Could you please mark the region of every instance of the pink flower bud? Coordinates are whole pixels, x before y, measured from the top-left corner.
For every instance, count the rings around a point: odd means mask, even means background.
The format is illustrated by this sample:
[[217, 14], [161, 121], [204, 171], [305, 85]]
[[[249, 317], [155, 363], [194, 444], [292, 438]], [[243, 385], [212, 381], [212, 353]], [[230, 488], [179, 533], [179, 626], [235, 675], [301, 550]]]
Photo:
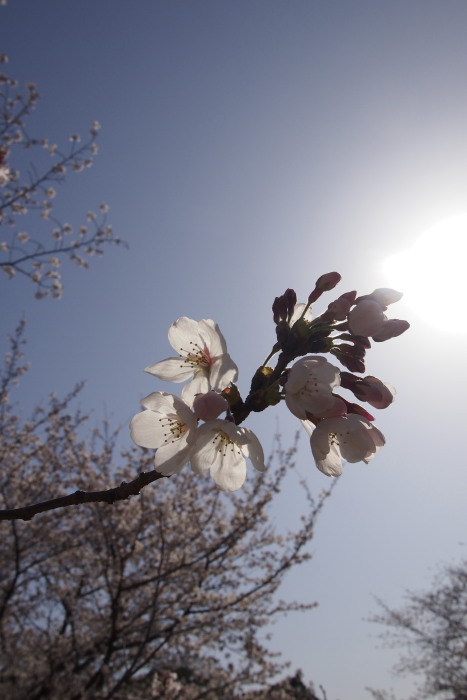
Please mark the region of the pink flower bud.
[[395, 389], [391, 386], [372, 376], [367, 376], [354, 384], [352, 390], [356, 397], [359, 399], [367, 402], [374, 407], [380, 409], [386, 408], [393, 402], [395, 394]]
[[204, 394], [197, 394], [194, 399], [193, 404], [193, 410], [197, 418], [206, 421], [213, 420], [228, 409], [228, 402], [219, 394], [214, 391], [210, 391]]
[[321, 275], [316, 282], [315, 287], [321, 291], [329, 291], [335, 287], [339, 283], [341, 279], [341, 275], [336, 272], [332, 272]]
[[342, 296], [336, 300], [330, 303], [328, 307], [327, 311], [333, 320], [342, 321], [346, 319], [350, 310], [351, 306], [350, 301]]
[[310, 294], [308, 298], [308, 303], [311, 304], [315, 302], [322, 294], [323, 292], [328, 291], [332, 289], [338, 284], [341, 279], [341, 275], [336, 272], [331, 272], [323, 275], [319, 277], [315, 284], [315, 288]]

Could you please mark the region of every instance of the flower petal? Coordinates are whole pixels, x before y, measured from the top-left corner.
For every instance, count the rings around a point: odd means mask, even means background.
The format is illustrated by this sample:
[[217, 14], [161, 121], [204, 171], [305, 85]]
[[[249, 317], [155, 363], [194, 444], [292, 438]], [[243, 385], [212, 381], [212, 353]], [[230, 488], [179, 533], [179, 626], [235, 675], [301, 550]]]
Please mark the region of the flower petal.
[[156, 452], [154, 461], [156, 470], [163, 475], [168, 476], [180, 472], [189, 461], [191, 447], [186, 444], [186, 440], [180, 439], [162, 446]]
[[179, 357], [177, 358], [168, 358], [147, 367], [144, 371], [153, 375], [165, 381], [182, 382], [190, 378], [193, 374], [193, 367], [191, 363], [187, 363], [184, 358]]
[[219, 488], [225, 491], [233, 491], [239, 489], [245, 481], [247, 472], [246, 461], [238, 447], [232, 449], [228, 449], [222, 458], [216, 458], [211, 467], [211, 475]]
[[242, 451], [246, 454], [251, 461], [255, 469], [261, 472], [265, 471], [266, 467], [264, 457], [264, 452], [261, 444], [258, 438], [251, 430], [244, 428], [244, 430], [248, 438], [248, 443], [242, 447]]
[[199, 323], [187, 317], [181, 317], [170, 326], [168, 334], [169, 341], [174, 349], [181, 355], [184, 355], [193, 352], [192, 344], [201, 345], [202, 340], [198, 329]]
[[212, 388], [221, 390], [227, 387], [231, 382], [235, 382], [238, 376], [238, 368], [228, 353], [225, 353], [213, 362], [210, 369], [210, 382]]
[[157, 448], [161, 444], [160, 439], [159, 420], [157, 414], [149, 410], [145, 410], [135, 415], [130, 424], [131, 437], [136, 444], [142, 447], [149, 448]]
[[224, 354], [227, 352], [227, 347], [225, 339], [218, 326], [212, 319], [202, 319], [198, 325], [200, 334], [209, 350], [211, 357], [215, 358]]

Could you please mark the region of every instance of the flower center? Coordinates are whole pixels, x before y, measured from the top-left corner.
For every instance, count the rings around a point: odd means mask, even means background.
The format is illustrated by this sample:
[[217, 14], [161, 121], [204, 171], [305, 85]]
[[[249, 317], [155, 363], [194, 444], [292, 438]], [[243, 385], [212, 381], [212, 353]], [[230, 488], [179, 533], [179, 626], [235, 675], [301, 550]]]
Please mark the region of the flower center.
[[181, 352], [185, 354], [184, 362], [190, 365], [196, 369], [199, 369], [211, 366], [215, 360], [210, 354], [206, 346], [202, 347], [198, 344], [192, 341], [189, 342], [190, 348], [188, 350], [181, 348]]
[[174, 442], [183, 436], [187, 432], [188, 428], [185, 422], [181, 420], [177, 414], [169, 414], [159, 419], [159, 420], [164, 430], [164, 443]]
[[241, 455], [241, 451], [239, 447], [227, 434], [222, 431], [217, 433], [212, 441], [212, 444], [215, 445], [215, 449], [225, 457], [228, 451], [233, 453], [237, 452], [238, 455]]

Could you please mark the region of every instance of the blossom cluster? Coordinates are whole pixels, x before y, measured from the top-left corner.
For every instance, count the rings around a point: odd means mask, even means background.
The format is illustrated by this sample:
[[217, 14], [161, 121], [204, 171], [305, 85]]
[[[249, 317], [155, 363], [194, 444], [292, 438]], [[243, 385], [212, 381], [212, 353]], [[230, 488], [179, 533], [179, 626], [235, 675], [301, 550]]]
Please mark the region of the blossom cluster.
[[[22, 92], [17, 81], [0, 72], [0, 267], [10, 280], [18, 274], [28, 277], [36, 287], [36, 297], [40, 299], [49, 295], [60, 299], [62, 286], [59, 268], [63, 259], [67, 258], [80, 267], [88, 268], [88, 256], [102, 256], [104, 246], [110, 243], [120, 244], [107, 220], [108, 205], [101, 204], [99, 214], [90, 211], [80, 228], [61, 221], [55, 212], [57, 191], [69, 172], [78, 173], [92, 166], [94, 158], [99, 151], [96, 141], [101, 125], [96, 121], [90, 126], [88, 138], [82, 140], [78, 134], [71, 134], [68, 148], [63, 150], [46, 138], [30, 137], [26, 124], [27, 119], [36, 108], [40, 95], [34, 83], [28, 83]], [[37, 216], [33, 235], [18, 226], [26, 214]], [[31, 165], [30, 152], [34, 148], [37, 161]], [[0, 53], [0, 63], [8, 63], [8, 58]]]
[[[238, 373], [237, 367], [227, 352], [225, 340], [217, 325], [211, 320], [202, 320], [198, 323], [183, 316], [172, 325], [169, 331], [169, 340], [180, 356], [166, 359], [147, 368], [146, 371], [161, 379], [177, 382], [191, 379], [182, 391], [182, 399], [165, 392], [155, 392], [143, 399], [142, 404], [146, 410], [136, 415], [131, 422], [131, 432], [133, 440], [142, 447], [156, 448], [155, 463], [156, 470], [167, 476], [178, 472], [189, 462], [196, 473], [209, 472], [219, 487], [224, 490], [235, 490], [241, 487], [246, 477], [246, 459], [250, 458], [255, 468], [264, 472], [264, 454], [259, 440], [251, 430], [237, 425], [231, 420], [218, 418], [220, 414], [228, 412], [228, 401], [218, 392], [236, 381]], [[199, 427], [198, 421], [205, 421]]]
[[[239, 425], [253, 412], [261, 411], [282, 401], [302, 423], [310, 437], [311, 450], [317, 467], [326, 475], [335, 477], [342, 473], [344, 462], [369, 462], [385, 443], [384, 435], [373, 423], [374, 417], [353, 398], [377, 409], [387, 408], [394, 400], [395, 388], [372, 375], [364, 376], [366, 351], [371, 347], [371, 341], [382, 342], [401, 334], [410, 327], [406, 320], [386, 318], [387, 307], [401, 298], [402, 293], [383, 287], [368, 295], [358, 296], [356, 291], [346, 292], [330, 303], [325, 312], [316, 318], [312, 317], [312, 304], [337, 285], [341, 278], [337, 272], [321, 275], [305, 303], [298, 304], [295, 292], [291, 288], [275, 300], [272, 307], [277, 339], [269, 355], [253, 376], [249, 395], [243, 401], [236, 383], [239, 371], [227, 351], [225, 340], [217, 325], [210, 319], [197, 322], [186, 317], [179, 318], [169, 329], [169, 341], [178, 354], [146, 368], [147, 372], [165, 381], [186, 382], [181, 397], [165, 392], [154, 392], [141, 401], [144, 409], [131, 422], [131, 436], [139, 446], [156, 449], [155, 466], [158, 472], [168, 476], [177, 473], [189, 462], [196, 473], [209, 472], [222, 490], [234, 490], [241, 487], [246, 477], [246, 460], [250, 459], [257, 471], [264, 471], [264, 454], [258, 439], [252, 431]], [[346, 370], [340, 369], [323, 357], [324, 352], [333, 355]], [[275, 368], [268, 364], [277, 355]], [[339, 390], [352, 394], [351, 401]]]

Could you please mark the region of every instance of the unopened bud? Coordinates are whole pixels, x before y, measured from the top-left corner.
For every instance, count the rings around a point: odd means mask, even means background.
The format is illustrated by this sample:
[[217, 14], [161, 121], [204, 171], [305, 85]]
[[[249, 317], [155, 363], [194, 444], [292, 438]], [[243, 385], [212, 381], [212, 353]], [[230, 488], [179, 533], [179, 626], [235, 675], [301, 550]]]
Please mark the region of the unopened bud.
[[314, 286], [322, 291], [329, 291], [335, 287], [339, 283], [341, 279], [341, 275], [336, 272], [332, 272], [321, 275]]
[[297, 301], [296, 292], [292, 289], [288, 288], [282, 296], [276, 297], [272, 306], [274, 322], [277, 324], [280, 321], [290, 321]]
[[228, 410], [229, 405], [226, 399], [216, 392], [212, 390], [204, 394], [197, 394], [194, 399], [193, 404], [193, 410], [197, 418], [206, 421], [215, 419], [222, 413]]
[[308, 303], [311, 304], [315, 302], [325, 291], [329, 291], [337, 285], [341, 279], [341, 275], [336, 272], [331, 272], [323, 275], [319, 277], [315, 284], [315, 289], [311, 293], [308, 298]]

